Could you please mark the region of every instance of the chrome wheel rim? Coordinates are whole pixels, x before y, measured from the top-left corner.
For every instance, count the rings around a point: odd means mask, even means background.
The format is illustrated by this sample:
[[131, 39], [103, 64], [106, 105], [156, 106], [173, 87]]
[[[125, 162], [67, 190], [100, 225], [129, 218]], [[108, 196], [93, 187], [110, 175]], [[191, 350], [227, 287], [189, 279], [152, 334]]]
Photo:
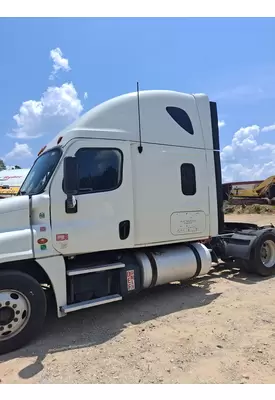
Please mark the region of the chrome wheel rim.
[[15, 336], [22, 331], [29, 321], [31, 308], [30, 303], [26, 296], [20, 292], [15, 290], [0, 290], [0, 342], [10, 339]]

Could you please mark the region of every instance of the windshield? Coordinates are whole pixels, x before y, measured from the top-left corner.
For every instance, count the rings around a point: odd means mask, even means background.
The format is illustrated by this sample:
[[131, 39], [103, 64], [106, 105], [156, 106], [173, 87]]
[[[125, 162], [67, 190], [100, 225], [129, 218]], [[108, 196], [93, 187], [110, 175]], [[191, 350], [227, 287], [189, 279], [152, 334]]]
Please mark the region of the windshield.
[[60, 159], [62, 152], [60, 148], [56, 148], [46, 152], [39, 157], [38, 157], [26, 178], [22, 185], [18, 194], [21, 195], [34, 195], [43, 192], [53, 173]]

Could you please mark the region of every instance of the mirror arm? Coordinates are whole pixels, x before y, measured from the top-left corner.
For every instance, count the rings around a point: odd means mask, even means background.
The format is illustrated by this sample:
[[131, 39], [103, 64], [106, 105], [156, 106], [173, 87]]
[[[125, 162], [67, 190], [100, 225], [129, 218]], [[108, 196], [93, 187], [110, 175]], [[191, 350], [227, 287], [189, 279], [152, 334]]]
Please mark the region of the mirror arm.
[[77, 195], [78, 170], [78, 166], [74, 157], [66, 157], [64, 160], [64, 167], [63, 171], [64, 175], [64, 190], [66, 194], [65, 207], [66, 213], [76, 213], [77, 211], [77, 201], [75, 195]]
[[65, 203], [65, 209], [67, 214], [70, 214], [77, 213], [78, 210], [77, 205], [77, 201], [74, 195], [70, 194], [67, 194], [67, 197]]
[[73, 208], [75, 207], [76, 203], [75, 195], [74, 197], [72, 194], [68, 194], [67, 197], [67, 204], [68, 208], [72, 209]]

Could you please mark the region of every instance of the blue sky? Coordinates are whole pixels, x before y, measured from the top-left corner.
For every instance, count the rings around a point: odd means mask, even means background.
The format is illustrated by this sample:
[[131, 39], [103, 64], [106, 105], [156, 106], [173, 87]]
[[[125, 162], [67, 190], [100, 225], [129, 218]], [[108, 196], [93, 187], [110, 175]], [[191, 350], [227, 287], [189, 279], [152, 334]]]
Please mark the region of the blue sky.
[[46, 143], [63, 127], [96, 104], [117, 95], [135, 90], [136, 80], [140, 81], [141, 89], [169, 89], [187, 92], [204, 92], [218, 102], [219, 118], [222, 122], [220, 131], [224, 180], [263, 178], [275, 173], [275, 87], [275, 54], [274, 49], [275, 19], [231, 19], [227, 18], [169, 19], [114, 19], [75, 19], [69, 18], [39, 19], [0, 19], [1, 62], [0, 67], [0, 102], [1, 106], [0, 121], [1, 130], [0, 143], [0, 157], [5, 159], [7, 165], [19, 164], [23, 167], [30, 167], [38, 150]]

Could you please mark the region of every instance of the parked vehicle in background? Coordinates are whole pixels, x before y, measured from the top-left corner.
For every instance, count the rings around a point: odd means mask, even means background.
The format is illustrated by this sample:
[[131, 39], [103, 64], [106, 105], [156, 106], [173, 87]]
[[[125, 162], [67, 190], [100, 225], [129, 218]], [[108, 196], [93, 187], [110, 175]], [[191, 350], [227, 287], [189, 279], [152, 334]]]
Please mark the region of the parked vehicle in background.
[[29, 169], [15, 169], [13, 170], [1, 170], [0, 173], [0, 199], [13, 196], [17, 194], [19, 190], [29, 171]]

